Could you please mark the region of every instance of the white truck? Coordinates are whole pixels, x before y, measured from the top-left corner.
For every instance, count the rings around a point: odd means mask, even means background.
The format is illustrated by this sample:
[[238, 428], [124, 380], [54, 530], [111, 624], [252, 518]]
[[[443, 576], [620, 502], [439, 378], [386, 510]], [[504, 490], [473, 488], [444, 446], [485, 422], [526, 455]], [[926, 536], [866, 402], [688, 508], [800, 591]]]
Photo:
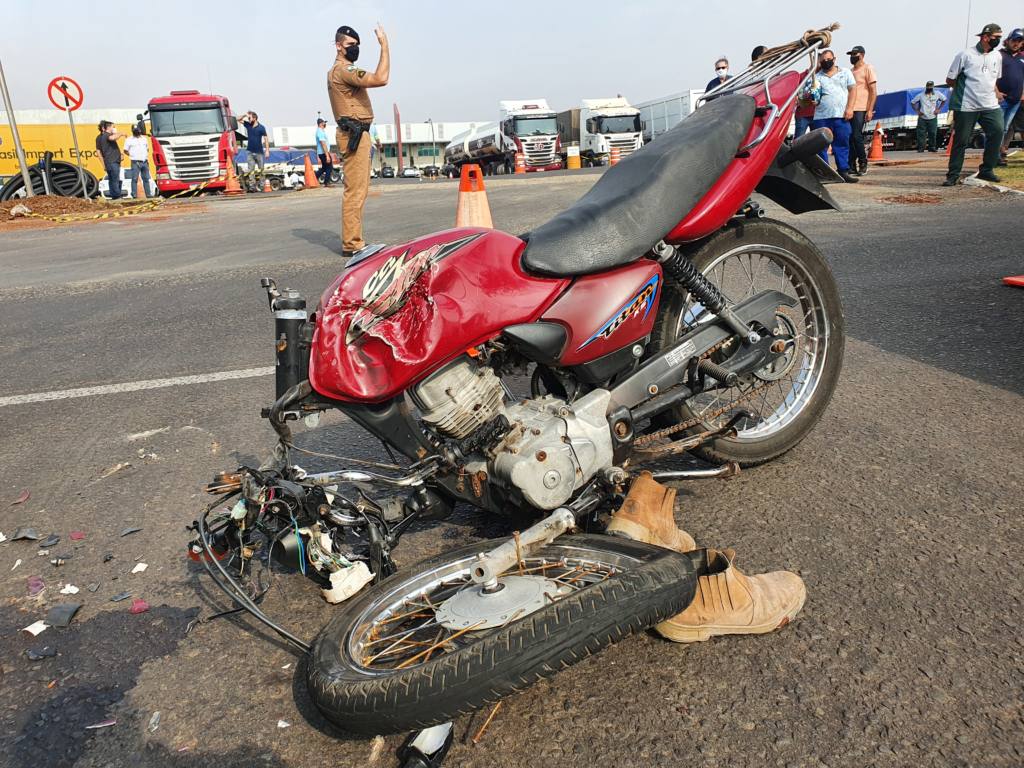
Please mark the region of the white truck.
[[643, 129], [639, 109], [630, 105], [624, 97], [599, 99], [582, 99], [582, 106], [560, 112], [556, 117], [563, 161], [566, 157], [570, 147], [578, 147], [582, 165], [586, 166], [607, 164], [612, 147], [618, 148], [622, 158], [643, 147]]
[[444, 162], [458, 168], [467, 163], [480, 164], [485, 175], [515, 172], [515, 156], [520, 153], [524, 156], [526, 172], [554, 170], [562, 167], [558, 143], [558, 134], [555, 114], [549, 107], [545, 99], [527, 100], [504, 100], [500, 102], [500, 118], [498, 122], [475, 126], [468, 131], [457, 136], [444, 148]]

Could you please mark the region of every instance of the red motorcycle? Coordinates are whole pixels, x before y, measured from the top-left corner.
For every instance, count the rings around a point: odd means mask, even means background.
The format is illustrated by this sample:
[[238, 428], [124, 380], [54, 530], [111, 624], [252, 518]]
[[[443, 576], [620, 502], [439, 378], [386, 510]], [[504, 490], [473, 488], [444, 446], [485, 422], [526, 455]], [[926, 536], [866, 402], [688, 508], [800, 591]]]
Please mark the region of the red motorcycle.
[[[194, 553], [240, 605], [310, 653], [307, 683], [324, 716], [350, 731], [377, 734], [430, 726], [491, 702], [686, 608], [704, 565], [701, 552], [684, 555], [599, 533], [639, 468], [692, 451], [712, 466], [655, 472], [659, 480], [719, 476], [773, 459], [796, 445], [822, 416], [837, 382], [843, 355], [843, 313], [834, 277], [818, 248], [795, 228], [766, 218], [750, 197], [755, 191], [795, 213], [837, 207], [821, 183], [838, 178], [818, 155], [832, 140], [826, 129], [786, 141], [798, 93], [814, 71], [824, 32], [770, 52], [742, 74], [705, 95], [703, 104], [680, 124], [606, 172], [576, 204], [521, 237], [478, 228], [451, 229], [393, 247], [370, 246], [354, 256], [308, 317], [303, 298], [264, 279], [276, 321], [277, 399], [264, 413], [281, 438], [265, 465], [222, 475], [210, 489], [240, 496], [233, 507], [201, 516]], [[540, 520], [507, 540], [481, 542], [396, 572], [390, 553], [413, 521], [445, 517], [459, 501], [497, 514]], [[319, 581], [329, 602], [345, 601], [310, 647], [263, 614], [254, 583], [242, 580], [261, 560], [289, 565]], [[311, 473], [294, 463], [298, 455], [324, 456], [301, 446], [289, 425], [302, 418], [311, 427], [326, 409], [338, 409], [403, 458], [390, 465], [363, 461], [363, 468]], [[529, 376], [529, 396], [514, 395], [510, 385]]]

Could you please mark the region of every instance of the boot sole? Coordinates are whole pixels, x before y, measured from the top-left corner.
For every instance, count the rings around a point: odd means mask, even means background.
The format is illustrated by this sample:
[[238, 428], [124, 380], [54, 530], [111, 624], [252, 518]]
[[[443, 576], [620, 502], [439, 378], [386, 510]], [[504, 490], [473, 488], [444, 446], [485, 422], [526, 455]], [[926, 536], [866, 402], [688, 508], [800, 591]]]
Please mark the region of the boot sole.
[[696, 627], [682, 626], [673, 624], [671, 619], [655, 626], [655, 630], [666, 639], [679, 643], [690, 643], [707, 641], [715, 636], [750, 634], [765, 634], [780, 629], [790, 623], [802, 609], [806, 599], [806, 588], [801, 594], [795, 605], [788, 610], [781, 620], [764, 624], [748, 626], [709, 625]]
[[632, 540], [668, 549], [682, 553], [693, 551], [696, 547], [695, 541], [689, 537], [684, 538], [680, 535], [674, 545], [665, 542], [659, 539], [654, 541], [649, 534], [650, 529], [628, 520], [618, 519], [613, 519], [606, 530], [609, 535], [617, 535]]

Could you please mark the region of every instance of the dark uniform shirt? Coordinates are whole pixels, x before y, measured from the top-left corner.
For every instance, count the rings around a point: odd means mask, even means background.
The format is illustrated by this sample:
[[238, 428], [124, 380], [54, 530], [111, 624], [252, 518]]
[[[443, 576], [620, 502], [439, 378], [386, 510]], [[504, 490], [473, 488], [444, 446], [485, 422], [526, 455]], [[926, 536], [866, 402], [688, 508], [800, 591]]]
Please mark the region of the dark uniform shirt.
[[353, 64], [339, 54], [338, 58], [328, 73], [328, 91], [334, 118], [348, 117], [363, 122], [373, 122], [373, 112], [367, 89], [361, 84], [368, 73]]
[[109, 140], [108, 134], [101, 132], [96, 139], [96, 148], [99, 152], [105, 165], [120, 165], [121, 161], [121, 151], [118, 146], [116, 140]]

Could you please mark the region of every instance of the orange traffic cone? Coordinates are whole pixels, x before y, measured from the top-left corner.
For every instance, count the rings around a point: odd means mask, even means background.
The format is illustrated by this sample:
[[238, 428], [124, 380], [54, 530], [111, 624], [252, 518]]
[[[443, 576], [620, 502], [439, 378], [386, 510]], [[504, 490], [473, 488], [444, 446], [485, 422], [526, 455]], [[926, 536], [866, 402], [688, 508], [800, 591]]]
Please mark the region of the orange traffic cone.
[[610, 151], [609, 164], [611, 167], [616, 165], [620, 162], [621, 156], [621, 150], [617, 147], [612, 147]]
[[482, 173], [479, 165], [473, 164], [462, 165], [455, 227], [478, 227], [493, 228], [493, 224], [485, 190]]
[[1024, 275], [1020, 275], [1016, 276], [1003, 277], [1003, 283], [1009, 286], [1024, 288]]
[[882, 142], [882, 134], [879, 126], [876, 122], [876, 124], [868, 157], [868, 161], [879, 161], [884, 159], [884, 156]]
[[268, 177], [264, 177], [264, 182], [262, 191], [265, 193], [269, 193], [273, 191]]
[[945, 155], [950, 157], [952, 149], [955, 139], [955, 132], [951, 129]]
[[226, 184], [223, 193], [226, 196], [233, 196], [244, 195], [245, 193], [240, 184], [234, 170], [234, 161], [229, 157], [226, 164], [227, 168], [226, 173]]
[[523, 153], [516, 153], [515, 158], [515, 174], [526, 174], [526, 168], [525, 157]]
[[147, 196], [141, 172], [136, 175], [135, 199], [140, 200]]
[[304, 156], [304, 188], [307, 189], [318, 188], [321, 186], [312, 167], [312, 166], [308, 152]]

